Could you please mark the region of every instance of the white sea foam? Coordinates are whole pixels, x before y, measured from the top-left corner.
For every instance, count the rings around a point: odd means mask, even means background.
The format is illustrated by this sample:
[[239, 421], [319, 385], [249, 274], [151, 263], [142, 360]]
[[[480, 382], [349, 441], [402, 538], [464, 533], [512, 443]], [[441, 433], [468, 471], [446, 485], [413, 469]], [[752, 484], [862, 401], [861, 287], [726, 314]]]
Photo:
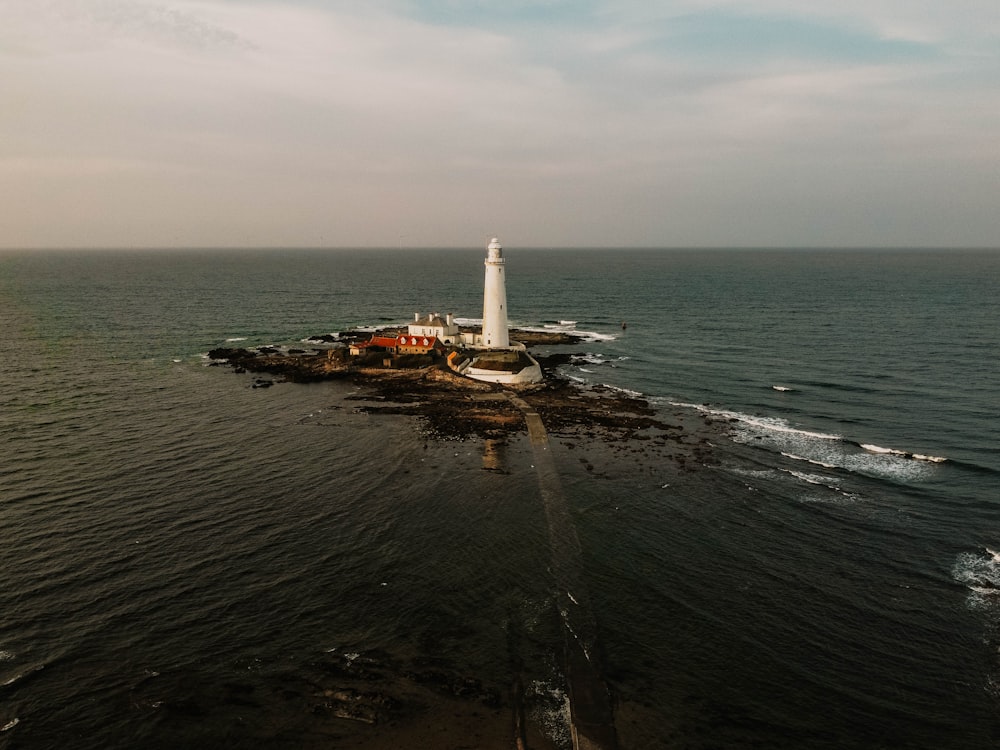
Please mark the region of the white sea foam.
[[783, 392], [790, 392], [795, 390], [790, 387], [778, 385], [771, 385], [772, 389], [776, 391]]
[[589, 352], [584, 354], [572, 355], [570, 359], [574, 363], [584, 363], [603, 366], [607, 365], [613, 368], [617, 367], [616, 362], [620, 362], [630, 359], [626, 356], [622, 356], [610, 359], [599, 353], [593, 353]]
[[897, 453], [899, 452], [892, 449], [879, 447], [879, 446], [868, 444], [862, 444], [861, 447], [871, 452], [876, 453], [884, 453], [888, 454]]
[[816, 440], [831, 441], [843, 441], [842, 436], [838, 435], [806, 430], [792, 426], [790, 422], [782, 418], [751, 415], [729, 410], [713, 408], [703, 405], [674, 404], [680, 406], [690, 406], [710, 416], [723, 419], [734, 420], [734, 423], [751, 429], [774, 434], [783, 434]]
[[802, 499], [823, 502], [833, 502], [842, 504], [846, 501], [858, 501], [862, 498], [855, 493], [844, 490], [834, 478], [825, 475], [795, 471], [785, 469], [786, 473], [806, 483], [829, 490], [834, 494], [825, 493], [819, 496], [809, 496]]
[[511, 324], [524, 330], [538, 330], [551, 331], [555, 330], [562, 331], [570, 331], [574, 329], [579, 321], [571, 320], [559, 320], [555, 322], [546, 322], [541, 324], [541, 328], [533, 328], [529, 325], [523, 325], [513, 320]]
[[554, 331], [559, 331], [579, 337], [586, 343], [593, 343], [617, 340], [618, 336], [613, 334], [609, 334], [593, 331], [587, 331], [577, 330], [574, 326], [558, 324], [543, 324], [541, 327], [537, 326], [527, 326], [515, 325], [518, 329], [528, 332], [550, 333]]
[[11, 661], [15, 658], [15, 654], [11, 651], [0, 649], [0, 662]]
[[784, 470], [790, 475], [810, 484], [827, 487], [836, 490], [840, 488], [830, 483], [829, 478], [821, 475], [809, 474], [792, 470]]
[[20, 722], [19, 718], [15, 717], [15, 718], [11, 720], [5, 724], [0, 728], [0, 732], [5, 732], [17, 726]]
[[644, 396], [641, 392], [620, 387], [604, 383], [600, 384], [609, 390], [624, 394], [631, 397], [637, 398], [641, 398]]
[[233, 343], [237, 342], [246, 341], [248, 337], [233, 337], [229, 338], [226, 338], [225, 341], [227, 343]]
[[572, 743], [572, 729], [571, 708], [568, 694], [560, 687], [538, 681], [533, 681], [528, 688], [529, 695], [534, 698], [531, 718], [541, 727], [544, 734], [558, 747], [570, 747]]
[[825, 463], [824, 462], [807, 458], [790, 453], [782, 452], [782, 455], [793, 460], [802, 461], [818, 465], [824, 468], [833, 469], [838, 467], [835, 464]]
[[988, 548], [984, 548], [979, 552], [959, 554], [952, 570], [953, 578], [958, 582], [965, 585], [970, 591], [967, 601], [968, 607], [977, 609], [1000, 607], [1000, 553]]
[[752, 469], [738, 468], [732, 470], [732, 473], [745, 477], [756, 479], [767, 479], [775, 477], [778, 473], [772, 469]]
[[588, 331], [581, 331], [575, 330], [571, 332], [575, 335], [582, 337], [585, 342], [612, 341], [618, 339], [617, 335]]
[[843, 506], [854, 505], [863, 498], [855, 494], [846, 492], [829, 492], [821, 490], [806, 493], [797, 498], [798, 502], [820, 505], [828, 505]]
[[861, 444], [861, 448], [871, 453], [898, 456], [915, 460], [936, 463], [941, 463], [947, 461], [946, 458], [913, 453], [906, 451], [878, 446], [871, 444]]
[[945, 460], [867, 444], [860, 447], [839, 435], [803, 429], [782, 418], [745, 414], [737, 411], [698, 405], [671, 402], [677, 406], [693, 408], [714, 419], [729, 422], [730, 437], [736, 442], [778, 452], [791, 459], [805, 461], [828, 468], [838, 468], [866, 475], [901, 481], [920, 481], [930, 476], [933, 470], [930, 465]]
[[[784, 474], [811, 486], [806, 493], [798, 498], [801, 502], [833, 504], [845, 504], [863, 500], [860, 495], [843, 489], [838, 479], [826, 475], [784, 468], [780, 469], [748, 469], [743, 468], [731, 470], [734, 474], [751, 479], [764, 480], [775, 480]], [[746, 485], [749, 489], [753, 490], [754, 486]], [[824, 488], [822, 490], [812, 488]]]

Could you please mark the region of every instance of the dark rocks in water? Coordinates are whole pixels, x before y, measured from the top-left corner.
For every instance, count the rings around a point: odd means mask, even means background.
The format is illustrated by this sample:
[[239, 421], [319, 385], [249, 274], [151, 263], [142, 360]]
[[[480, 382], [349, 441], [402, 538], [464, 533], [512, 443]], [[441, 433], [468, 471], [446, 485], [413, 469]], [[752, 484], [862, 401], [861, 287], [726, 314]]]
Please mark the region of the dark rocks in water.
[[480, 680], [448, 673], [443, 671], [432, 670], [420, 672], [405, 672], [404, 676], [419, 684], [427, 686], [445, 694], [464, 699], [474, 699], [487, 706], [496, 707], [501, 703], [499, 692], [494, 688], [484, 686]]
[[214, 349], [209, 354], [210, 358], [227, 361], [236, 373], [250, 372], [265, 373], [282, 376], [284, 380], [294, 382], [312, 382], [344, 376], [347, 370], [345, 364], [346, 350], [340, 349], [320, 350], [316, 353], [283, 354], [271, 347], [263, 347], [257, 350], [239, 349]]
[[[369, 340], [373, 334], [371, 331], [362, 331], [350, 330], [348, 331], [342, 331], [337, 334], [337, 341], [350, 343]], [[376, 333], [381, 334], [392, 335], [386, 330], [380, 330]]]
[[[414, 416], [425, 421], [428, 434], [445, 439], [464, 439], [474, 436], [485, 439], [499, 439], [527, 431], [524, 413], [507, 395], [513, 391], [538, 413], [550, 434], [568, 438], [602, 436], [606, 441], [650, 443], [684, 442], [685, 428], [661, 421], [655, 408], [642, 398], [602, 385], [587, 387], [562, 378], [556, 369], [572, 355], [557, 353], [537, 357], [546, 375], [543, 383], [509, 388], [456, 375], [440, 359], [427, 355], [406, 355], [391, 357], [391, 367], [386, 367], [384, 353], [351, 357], [345, 348], [320, 349], [313, 353], [281, 353], [272, 347], [255, 350], [239, 349], [216, 349], [209, 353], [213, 359], [225, 359], [236, 372], [266, 373], [281, 379], [256, 378], [252, 387], [266, 388], [277, 382], [312, 382], [345, 377], [364, 389], [350, 398], [363, 402], [356, 410], [374, 414], [394, 414]], [[710, 463], [709, 447], [703, 447], [696, 458], [701, 463]]]
[[240, 348], [229, 348], [221, 347], [209, 350], [208, 357], [213, 360], [232, 361], [234, 358], [241, 359], [256, 357], [257, 353], [251, 350]]
[[[380, 692], [361, 691], [351, 688], [325, 689], [322, 694], [325, 699], [322, 708], [329, 710], [336, 718], [351, 720], [374, 725], [388, 718], [388, 712], [395, 708], [397, 703], [392, 697]], [[318, 706], [313, 710], [317, 711], [321, 708]]]
[[549, 377], [550, 375], [554, 375], [558, 367], [570, 363], [574, 355], [569, 353], [561, 353], [552, 353], [545, 355], [536, 355], [535, 358], [542, 370], [545, 377]]
[[306, 340], [311, 342], [332, 343], [339, 341], [339, 336], [335, 334], [323, 334], [321, 335], [316, 335], [308, 337]]
[[511, 329], [509, 333], [511, 341], [516, 341], [522, 343], [526, 346], [561, 345], [575, 344], [583, 342], [584, 338], [578, 335], [562, 331], [527, 331], [519, 329]]

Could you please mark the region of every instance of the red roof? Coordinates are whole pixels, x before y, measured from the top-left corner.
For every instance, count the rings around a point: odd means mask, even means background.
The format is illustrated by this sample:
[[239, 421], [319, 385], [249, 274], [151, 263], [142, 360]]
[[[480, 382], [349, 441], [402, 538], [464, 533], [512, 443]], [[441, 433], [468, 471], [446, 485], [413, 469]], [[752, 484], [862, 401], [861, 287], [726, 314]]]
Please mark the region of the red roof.
[[355, 345], [359, 348], [377, 347], [390, 349], [396, 347], [397, 341], [395, 337], [379, 336], [373, 336], [370, 340]]
[[397, 339], [399, 346], [414, 346], [432, 348], [441, 345], [435, 336], [425, 336], [405, 334], [400, 334]]

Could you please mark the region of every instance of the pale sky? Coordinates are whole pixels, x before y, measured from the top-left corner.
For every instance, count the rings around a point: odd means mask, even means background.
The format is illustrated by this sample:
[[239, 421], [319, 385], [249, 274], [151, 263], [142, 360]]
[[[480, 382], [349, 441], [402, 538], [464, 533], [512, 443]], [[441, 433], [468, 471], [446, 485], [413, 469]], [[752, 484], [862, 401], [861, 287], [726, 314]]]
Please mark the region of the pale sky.
[[996, 0], [574, 0], [284, 0], [0, 0], [0, 247], [339, 246], [480, 246], [493, 233], [509, 246], [1000, 246], [1000, 2]]

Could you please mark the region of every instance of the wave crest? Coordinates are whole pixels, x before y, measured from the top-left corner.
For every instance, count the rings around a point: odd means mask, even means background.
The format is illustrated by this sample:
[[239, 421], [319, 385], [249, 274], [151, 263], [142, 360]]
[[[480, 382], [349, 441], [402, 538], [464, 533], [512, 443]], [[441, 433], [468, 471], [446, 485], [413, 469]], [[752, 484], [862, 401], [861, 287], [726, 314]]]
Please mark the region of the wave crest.
[[1000, 606], [1000, 553], [988, 548], [974, 553], [960, 553], [952, 569], [953, 579], [969, 588], [968, 606], [977, 609]]
[[906, 451], [883, 447], [871, 444], [860, 444], [861, 448], [871, 453], [893, 455], [920, 461], [925, 461], [933, 463], [941, 463], [947, 461], [947, 458], [914, 453]]
[[715, 421], [727, 422], [730, 436], [735, 442], [776, 452], [792, 460], [806, 462], [829, 469], [840, 469], [864, 475], [896, 481], [920, 481], [929, 477], [934, 470], [932, 465], [944, 462], [945, 458], [920, 454], [855, 442], [840, 435], [803, 429], [782, 418], [746, 414], [733, 410], [714, 408], [708, 406], [671, 402], [672, 405], [696, 409]]

